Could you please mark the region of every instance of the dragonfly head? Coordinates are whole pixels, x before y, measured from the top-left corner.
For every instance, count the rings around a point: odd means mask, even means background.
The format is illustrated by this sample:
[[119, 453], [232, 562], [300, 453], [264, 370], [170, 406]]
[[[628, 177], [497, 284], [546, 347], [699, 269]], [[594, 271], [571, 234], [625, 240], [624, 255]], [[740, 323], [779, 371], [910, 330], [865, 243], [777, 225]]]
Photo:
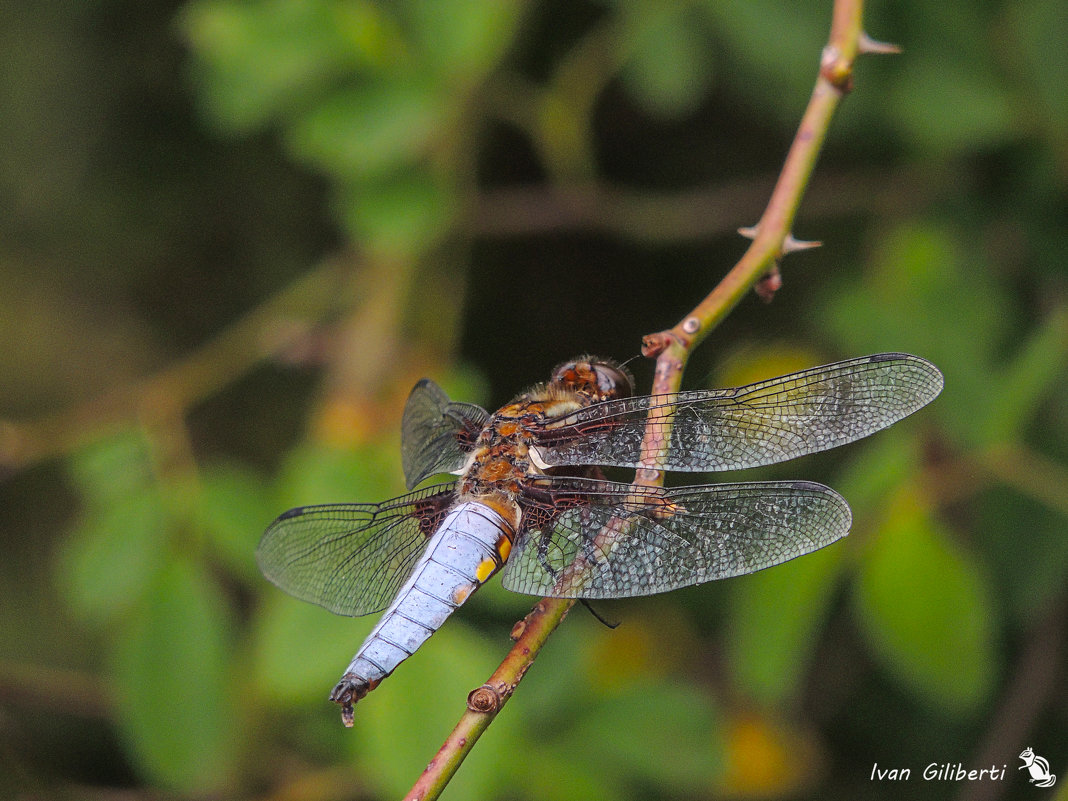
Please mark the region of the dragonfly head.
[[634, 381], [629, 371], [624, 367], [608, 360], [587, 356], [564, 363], [555, 368], [549, 384], [586, 395], [594, 401], [600, 401], [631, 396], [634, 391]]

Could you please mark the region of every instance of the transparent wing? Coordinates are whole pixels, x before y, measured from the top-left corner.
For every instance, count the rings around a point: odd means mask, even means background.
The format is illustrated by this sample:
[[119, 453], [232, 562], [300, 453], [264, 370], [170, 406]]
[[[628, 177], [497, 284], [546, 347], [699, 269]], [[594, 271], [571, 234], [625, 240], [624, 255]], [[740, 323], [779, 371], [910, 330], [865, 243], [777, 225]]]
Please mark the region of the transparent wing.
[[526, 594], [594, 599], [641, 596], [761, 570], [822, 548], [848, 534], [852, 516], [845, 500], [830, 488], [811, 482], [738, 483], [676, 488], [663, 490], [589, 479], [552, 479], [545, 494], [553, 500], [531, 501], [524, 517], [529, 528], [516, 544], [502, 574], [503, 587]]
[[436, 384], [428, 379], [422, 379], [414, 387], [407, 402], [402, 421], [402, 461], [407, 489], [412, 488], [431, 475], [458, 471], [465, 463], [467, 454], [473, 447], [490, 414], [476, 405], [450, 401], [444, 391]]
[[340, 615], [357, 616], [373, 613], [386, 607], [410, 572], [430, 536], [437, 528], [455, 497], [454, 486], [450, 484], [430, 487], [378, 504], [334, 504], [294, 508], [283, 514], [268, 527], [257, 549], [257, 562], [265, 577], [289, 594], [324, 607]]
[[675, 408], [665, 470], [712, 471], [745, 468], [779, 462], [842, 445], [872, 434], [913, 413], [937, 397], [944, 381], [936, 366], [914, 355], [889, 353], [847, 360], [736, 388], [614, 400], [598, 403], [558, 418], [544, 421], [536, 434], [538, 455], [549, 465], [605, 465], [640, 468], [641, 444], [650, 410]]

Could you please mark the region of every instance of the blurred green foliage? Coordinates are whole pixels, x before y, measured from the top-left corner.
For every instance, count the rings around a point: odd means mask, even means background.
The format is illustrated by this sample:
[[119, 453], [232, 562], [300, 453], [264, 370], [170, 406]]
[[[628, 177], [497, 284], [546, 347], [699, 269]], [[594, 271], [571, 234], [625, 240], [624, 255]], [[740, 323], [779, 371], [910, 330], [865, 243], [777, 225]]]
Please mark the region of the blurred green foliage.
[[[743, 250], [733, 229], [755, 222], [812, 86], [832, 6], [761, 1], [472, 3], [461, 0], [189, 0], [179, 5], [106, 1], [80, 6], [13, 3], [0, 27], [0, 193], [0, 544], [0, 797], [395, 798], [410, 786], [509, 644], [505, 634], [532, 602], [490, 585], [357, 709], [355, 732], [343, 732], [325, 695], [374, 620], [345, 620], [282, 595], [258, 575], [252, 554], [264, 525], [291, 505], [386, 498], [401, 491], [398, 418], [408, 388], [429, 373], [457, 398], [495, 407], [576, 352], [632, 356], [643, 334], [671, 324], [702, 297]], [[746, 300], [690, 363], [689, 386], [740, 383], [840, 357], [897, 349], [929, 357], [947, 376], [943, 397], [912, 420], [845, 450], [744, 476], [825, 480], [854, 508], [854, 535], [834, 548], [760, 574], [652, 599], [603, 604], [614, 631], [575, 609], [445, 793], [447, 798], [858, 797], [884, 794], [867, 780], [873, 764], [920, 767], [932, 761], [1010, 764], [1027, 744], [1063, 767], [1065, 614], [1068, 567], [1068, 409], [1063, 402], [1068, 345], [1068, 68], [1063, 5], [1055, 0], [933, 4], [913, 1], [868, 8], [869, 32], [904, 46], [903, 56], [859, 61], [856, 88], [835, 120], [795, 233], [824, 239], [825, 249], [784, 261], [785, 286], [771, 306]], [[1025, 781], [1009, 776], [1003, 797], [1029, 797]], [[1008, 715], [1027, 740], [998, 741]], [[933, 799], [956, 795], [950, 786], [925, 788]]]
[[[917, 693], [929, 696], [929, 702], [952, 711], [975, 708], [989, 690], [997, 665], [992, 633], [998, 623], [984, 578], [970, 555], [955, 548], [949, 532], [935, 528], [929, 517], [912, 509], [893, 510], [865, 559], [857, 584], [858, 614], [878, 656]], [[901, 594], [902, 586], [909, 586], [911, 593]]]

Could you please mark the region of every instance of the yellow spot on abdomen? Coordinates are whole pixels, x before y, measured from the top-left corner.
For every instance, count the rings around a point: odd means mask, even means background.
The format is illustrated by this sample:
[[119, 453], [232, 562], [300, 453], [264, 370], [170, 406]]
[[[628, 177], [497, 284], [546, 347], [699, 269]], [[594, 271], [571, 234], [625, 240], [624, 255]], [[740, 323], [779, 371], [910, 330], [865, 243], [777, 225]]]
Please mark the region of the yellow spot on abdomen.
[[458, 605], [463, 604], [473, 591], [475, 586], [468, 584], [457, 587], [454, 589], [452, 595], [454, 603]]
[[476, 569], [476, 578], [480, 583], [484, 582], [493, 575], [499, 564], [494, 559], [486, 558], [480, 562]]

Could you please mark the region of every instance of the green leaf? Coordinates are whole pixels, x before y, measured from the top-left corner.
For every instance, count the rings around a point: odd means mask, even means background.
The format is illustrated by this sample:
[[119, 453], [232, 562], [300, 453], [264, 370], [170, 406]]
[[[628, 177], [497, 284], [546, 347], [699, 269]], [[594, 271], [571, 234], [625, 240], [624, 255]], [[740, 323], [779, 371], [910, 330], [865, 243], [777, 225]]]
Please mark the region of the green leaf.
[[[603, 801], [607, 799], [622, 799], [635, 797], [628, 789], [624, 777], [616, 771], [608, 771], [592, 765], [583, 748], [545, 744], [538, 740], [523, 743], [524, 760], [513, 760], [516, 771], [520, 774], [515, 785], [516, 796], [537, 799], [553, 799], [557, 801]], [[517, 698], [515, 703], [522, 703], [521, 698]]]
[[288, 144], [298, 157], [322, 168], [328, 173], [345, 181], [386, 175], [404, 165], [414, 163], [422, 156], [442, 124], [442, 112], [439, 99], [431, 87], [406, 78], [394, 77], [378, 80], [332, 94], [295, 122], [288, 134]]
[[151, 469], [149, 447], [142, 433], [134, 428], [95, 442], [72, 455], [67, 465], [74, 483], [90, 502], [107, 506], [129, 494], [138, 492], [151, 478]]
[[[982, 251], [967, 249], [956, 231], [930, 222], [913, 221], [899, 225], [881, 237], [863, 283], [829, 295], [835, 299], [816, 317], [852, 349], [878, 350], [893, 342], [893, 347], [928, 357], [945, 372], [945, 392], [922, 416], [936, 416], [953, 436], [967, 446], [982, 447], [1018, 436], [1034, 415], [1038, 402], [1063, 373], [1068, 343], [1068, 315], [1061, 309], [1049, 315], [1020, 347], [1009, 336], [1010, 321], [1020, 311], [992, 279]], [[1007, 347], [1016, 351], [1006, 360], [1003, 352]]]
[[408, 15], [413, 24], [414, 32], [426, 71], [451, 84], [469, 84], [494, 67], [512, 43], [523, 6], [513, 0], [480, 3], [467, 0], [414, 0], [408, 4]]
[[413, 171], [380, 182], [355, 184], [348, 187], [339, 198], [338, 215], [351, 235], [367, 247], [383, 256], [401, 259], [420, 255], [437, 242], [447, 230], [455, 210], [455, 204], [450, 192], [436, 183], [428, 173]]
[[257, 689], [273, 702], [330, 713], [331, 707], [325, 701], [330, 690], [340, 677], [351, 658], [376, 621], [376, 616], [371, 616], [358, 620], [337, 616], [320, 607], [291, 598], [263, 579], [265, 600], [258, 609], [253, 629], [254, 674]]
[[728, 52], [725, 56], [734, 68], [720, 72], [722, 79], [731, 83], [739, 98], [749, 98], [766, 113], [779, 114], [783, 121], [795, 126], [797, 113], [802, 109], [818, 70], [818, 56], [826, 40], [827, 30], [825, 18], [811, 12], [811, 7], [803, 4], [783, 3], [772, 0], [704, 0], [695, 6], [704, 13], [714, 29], [715, 38], [706, 47], [712, 48], [717, 41], [725, 42]]
[[283, 467], [279, 483], [280, 502], [275, 516], [291, 507], [325, 503], [379, 501], [398, 494], [403, 490], [399, 446], [395, 440], [390, 440], [386, 444], [349, 449], [310, 442], [303, 443], [290, 452]]
[[1064, 374], [1068, 344], [1068, 311], [1061, 309], [1042, 322], [1039, 329], [1021, 347], [1011, 362], [1001, 373], [996, 381], [990, 382], [986, 418], [982, 421], [981, 430], [984, 443], [1004, 442], [1021, 436], [1026, 425], [1034, 417], [1041, 397], [1053, 390], [1056, 380]]
[[902, 498], [890, 513], [862, 563], [855, 599], [858, 617], [873, 650], [888, 671], [926, 701], [956, 714], [973, 710], [986, 696], [994, 680], [996, 653], [994, 646], [995, 608], [987, 583], [969, 554], [954, 546], [949, 536], [910, 498]]
[[728, 647], [733, 675], [740, 686], [756, 701], [776, 707], [796, 695], [799, 685], [808, 670], [819, 639], [819, 629], [826, 615], [843, 563], [845, 544], [841, 543], [774, 568], [732, 582], [732, 612], [728, 634]]
[[1010, 316], [1004, 296], [992, 280], [981, 251], [968, 252], [957, 230], [928, 221], [909, 220], [891, 229], [875, 244], [874, 257], [861, 282], [829, 292], [830, 304], [815, 315], [851, 352], [877, 352], [892, 344], [893, 349], [915, 353], [933, 361], [945, 374], [945, 391], [930, 408], [920, 413], [925, 417], [934, 415], [955, 438], [966, 443], [983, 442], [994, 377], [995, 346], [1005, 338]]
[[120, 732], [140, 768], [152, 781], [180, 792], [203, 792], [219, 787], [232, 769], [236, 741], [228, 701], [228, 661], [231, 648], [230, 611], [218, 589], [198, 565], [178, 557], [157, 574], [140, 612], [118, 640], [114, 671], [118, 690]]
[[637, 784], [670, 788], [673, 794], [691, 793], [710, 787], [721, 771], [724, 750], [717, 706], [709, 696], [690, 686], [643, 682], [601, 698], [577, 721], [569, 727], [562, 744], [566, 750], [582, 754], [583, 759], [620, 778]]
[[622, 71], [622, 77], [637, 100], [651, 113], [665, 117], [681, 117], [695, 108], [707, 91], [712, 77], [712, 66], [707, 43], [697, 22], [683, 9], [667, 6], [655, 8], [639, 7], [631, 17], [622, 47], [631, 54]]
[[1062, 145], [1068, 123], [1068, 94], [1063, 90], [1068, 84], [1068, 49], [1063, 46], [1066, 29], [1064, 7], [1061, 0], [1018, 0], [1005, 7], [1004, 11], [1010, 27], [1017, 38], [1011, 49], [1013, 57], [1024, 65], [1035, 90], [1046, 110], [1045, 114], [1040, 112], [1036, 115], [1060, 135]]
[[854, 528], [859, 523], [863, 526], [868, 518], [881, 508], [886, 498], [915, 475], [922, 465], [918, 439], [913, 433], [920, 425], [911, 430], [907, 424], [877, 434], [868, 440], [853, 446], [844, 470], [833, 482], [834, 488], [847, 499], [853, 512]]
[[[358, 63], [373, 68], [377, 71], [391, 72], [410, 61], [410, 45], [405, 39], [392, 4], [384, 4], [370, 0], [337, 0], [326, 3], [332, 18], [327, 27], [349, 44], [349, 50], [356, 54]], [[286, 6], [293, 4], [280, 0], [281, 5]]]
[[234, 573], [246, 579], [257, 581], [260, 577], [254, 561], [254, 552], [259, 539], [268, 524], [283, 510], [278, 508], [273, 491], [269, 490], [266, 480], [255, 472], [235, 464], [212, 466], [202, 472], [198, 499], [198, 519], [215, 553], [219, 554]]
[[158, 492], [151, 488], [133, 490], [124, 496], [116, 497], [110, 505], [92, 505], [81, 523], [62, 547], [58, 563], [58, 584], [75, 614], [81, 619], [101, 623], [120, 611], [138, 605], [152, 578], [164, 560], [169, 541], [166, 514]]
[[[1032, 627], [1063, 589], [1068, 578], [1068, 539], [1065, 535], [1065, 516], [1046, 505], [1035, 503], [1033, 498], [1023, 495], [1019, 490], [995, 485], [978, 494], [970, 504], [970, 514], [974, 516], [973, 531], [990, 564], [998, 565], [992, 577], [1000, 597], [1004, 598], [1004, 609], [1022, 629]], [[1021, 537], [1021, 532], [1026, 532], [1026, 540]]]
[[186, 6], [180, 19], [182, 31], [198, 57], [195, 76], [198, 92], [209, 113], [223, 129], [246, 133], [266, 124], [272, 117], [287, 117], [303, 107], [341, 77], [389, 62], [395, 70], [403, 58], [404, 45], [389, 18], [373, 3], [335, 3], [322, 0], [294, 3], [283, 0], [264, 0], [256, 3], [200, 1]]
[[895, 118], [918, 152], [930, 155], [933, 150], [947, 154], [993, 148], [1002, 145], [1018, 135], [1018, 127], [1010, 95], [991, 71], [989, 59], [967, 58], [943, 50], [917, 53], [904, 61], [900, 74], [900, 81], [887, 99], [887, 105], [898, 110]]

